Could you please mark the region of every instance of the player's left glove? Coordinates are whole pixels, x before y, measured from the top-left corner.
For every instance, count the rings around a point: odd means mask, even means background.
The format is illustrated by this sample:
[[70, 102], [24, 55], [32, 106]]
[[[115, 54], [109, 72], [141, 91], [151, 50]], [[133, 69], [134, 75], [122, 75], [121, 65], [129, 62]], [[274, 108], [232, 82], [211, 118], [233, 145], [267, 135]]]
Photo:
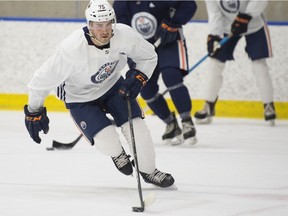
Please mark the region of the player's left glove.
[[221, 40], [220, 36], [216, 35], [213, 35], [209, 34], [207, 40], [207, 45], [208, 55], [212, 57], [216, 54], [217, 50], [220, 48], [220, 44], [219, 43]]
[[231, 29], [231, 33], [235, 36], [239, 36], [241, 34], [246, 33], [248, 29], [248, 25], [250, 21], [253, 18], [249, 15], [244, 13], [239, 13], [236, 17], [233, 23], [232, 24]]
[[118, 92], [119, 92], [119, 94], [125, 98], [126, 98], [128, 95], [130, 99], [135, 99], [140, 92], [142, 88], [146, 83], [148, 79], [148, 77], [143, 73], [138, 70], [134, 69], [130, 69], [126, 74], [126, 78], [123, 82]]
[[174, 24], [169, 22], [165, 20], [163, 20], [157, 30], [155, 35], [155, 39], [158, 40], [159, 38], [161, 39], [161, 43], [160, 43], [159, 47], [162, 47], [168, 44], [177, 40], [178, 32], [178, 28], [182, 26], [180, 25]]
[[42, 129], [44, 133], [47, 134], [49, 130], [49, 119], [47, 116], [47, 114], [46, 107], [43, 107], [40, 111], [36, 112], [33, 113], [29, 112], [28, 107], [27, 105], [24, 106], [25, 120], [25, 124], [30, 136], [35, 142], [39, 144], [41, 143], [41, 138], [39, 137], [39, 133]]

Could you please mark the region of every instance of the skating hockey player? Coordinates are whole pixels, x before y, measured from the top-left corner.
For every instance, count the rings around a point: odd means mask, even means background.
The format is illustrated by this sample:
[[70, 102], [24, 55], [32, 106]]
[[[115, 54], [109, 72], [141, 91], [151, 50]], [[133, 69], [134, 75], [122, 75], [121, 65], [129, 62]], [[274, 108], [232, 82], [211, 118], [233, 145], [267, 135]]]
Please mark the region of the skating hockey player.
[[[107, 0], [96, 0], [90, 2], [85, 12], [87, 22], [87, 26], [74, 32], [61, 43], [58, 49], [35, 73], [29, 84], [29, 103], [24, 107], [26, 127], [32, 139], [37, 143], [42, 142], [38, 132], [42, 131], [46, 134], [49, 130], [49, 120], [46, 114], [46, 109], [43, 105], [46, 97], [52, 89], [58, 88], [57, 94], [64, 102], [78, 128], [87, 140], [98, 148], [100, 152], [110, 157], [119, 171], [126, 175], [131, 175], [133, 171], [131, 162], [120, 142], [116, 127], [121, 127], [122, 132], [126, 139], [132, 153], [130, 130], [128, 120], [127, 101], [129, 96], [132, 112], [136, 146], [138, 157], [139, 171], [145, 182], [161, 187], [170, 187], [174, 182], [174, 178], [169, 174], [156, 169], [154, 145], [149, 131], [143, 119], [142, 112], [135, 98], [151, 76], [157, 62], [157, 56], [152, 45], [135, 32], [127, 25], [116, 23], [114, 10]], [[137, 68], [128, 70], [125, 79], [120, 75], [127, 62], [127, 56], [137, 63]], [[110, 113], [114, 120], [116, 125], [112, 125], [105, 113]]]
[[[211, 58], [208, 63], [207, 80], [207, 84], [205, 94], [205, 99], [206, 101], [203, 109], [195, 113], [195, 118], [198, 123], [210, 123], [215, 113], [215, 107], [220, 89], [222, 85], [223, 79], [222, 74], [225, 66], [225, 62], [229, 60], [233, 60], [233, 52], [237, 44], [241, 37], [245, 37], [246, 43], [246, 47], [245, 49], [250, 59], [251, 59], [252, 71], [256, 79], [261, 97], [264, 104], [264, 118], [270, 125], [274, 125], [276, 117], [275, 109], [273, 101], [273, 87], [266, 59], [272, 56], [272, 51], [268, 27], [265, 19], [263, 15], [264, 10], [268, 4], [268, 0], [258, 1], [237, 1], [219, 0], [211, 1], [207, 0], [206, 3], [209, 19], [209, 25], [210, 27], [207, 44], [209, 53]], [[218, 43], [224, 35], [232, 35], [231, 39], [218, 50]]]
[[[184, 36], [182, 26], [186, 24], [192, 18], [195, 13], [197, 6], [194, 1], [129, 1], [115, 0], [113, 6], [116, 13], [117, 21], [132, 26], [133, 29], [142, 35], [144, 39], [155, 45], [158, 56], [158, 63], [151, 78], [146, 85], [141, 91], [141, 96], [147, 103], [152, 110], [160, 119], [166, 123], [166, 130], [161, 138], [169, 144], [175, 145], [183, 142], [183, 137], [186, 143], [194, 144], [197, 142], [196, 135], [196, 130], [191, 117], [191, 110], [192, 108], [191, 99], [187, 88], [183, 82], [183, 78], [188, 72], [188, 55]], [[173, 102], [182, 120], [182, 131], [173, 112], [171, 112], [163, 96], [159, 92], [159, 87], [158, 83], [160, 74], [169, 92]], [[129, 66], [133, 69], [133, 63]]]

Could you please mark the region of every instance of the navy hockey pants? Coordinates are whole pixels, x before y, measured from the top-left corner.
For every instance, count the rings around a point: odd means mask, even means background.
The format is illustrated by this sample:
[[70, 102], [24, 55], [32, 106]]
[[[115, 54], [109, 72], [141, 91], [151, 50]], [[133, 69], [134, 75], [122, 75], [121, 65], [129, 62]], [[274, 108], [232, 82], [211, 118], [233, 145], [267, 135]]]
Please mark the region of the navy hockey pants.
[[[113, 118], [117, 127], [120, 126], [128, 121], [128, 116], [127, 101], [117, 93], [124, 79], [121, 77], [111, 89], [98, 99], [89, 102], [77, 103], [66, 103], [66, 107], [68, 108], [73, 119], [77, 126], [82, 132], [85, 137], [90, 141], [93, 146], [94, 142], [93, 138], [96, 134], [104, 128], [112, 124], [110, 119], [106, 116], [108, 112]], [[140, 117], [142, 118], [144, 117], [141, 109], [137, 101], [138, 100], [132, 100], [131, 103], [132, 114], [132, 118]]]

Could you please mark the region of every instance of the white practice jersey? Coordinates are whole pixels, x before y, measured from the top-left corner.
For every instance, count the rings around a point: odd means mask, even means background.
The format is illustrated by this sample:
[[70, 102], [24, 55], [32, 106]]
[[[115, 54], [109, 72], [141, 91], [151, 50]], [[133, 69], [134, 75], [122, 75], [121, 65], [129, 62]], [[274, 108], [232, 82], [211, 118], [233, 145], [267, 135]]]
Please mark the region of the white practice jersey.
[[113, 31], [114, 35], [110, 41], [110, 48], [100, 49], [88, 43], [83, 29], [79, 29], [63, 40], [55, 54], [50, 57], [35, 73], [29, 85], [29, 107], [31, 111], [35, 111], [43, 106], [45, 98], [52, 89], [60, 89], [60, 99], [64, 100], [68, 103], [75, 102], [86, 102], [94, 100], [100, 97], [108, 91], [116, 82], [121, 77], [121, 72], [127, 64], [127, 57], [132, 58], [137, 65], [136, 68], [150, 78], [157, 63], [157, 55], [155, 51], [154, 46], [142, 38], [142, 36], [134, 32], [131, 27], [126, 25], [117, 23]]
[[206, 4], [209, 20], [209, 34], [222, 36], [224, 32], [229, 35], [231, 32], [231, 26], [234, 20], [238, 13], [245, 13], [253, 17], [252, 18], [248, 25], [248, 31], [244, 34], [250, 34], [255, 32], [262, 28], [266, 21], [262, 13], [268, 5], [268, 0], [210, 0], [206, 0]]

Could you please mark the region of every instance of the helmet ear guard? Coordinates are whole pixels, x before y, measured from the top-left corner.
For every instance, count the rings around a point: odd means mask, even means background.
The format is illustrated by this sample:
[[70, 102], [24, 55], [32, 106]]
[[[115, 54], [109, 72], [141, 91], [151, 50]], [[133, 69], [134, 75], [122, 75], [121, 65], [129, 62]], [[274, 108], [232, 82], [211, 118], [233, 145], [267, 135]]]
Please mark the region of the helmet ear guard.
[[85, 11], [85, 15], [87, 22], [88, 27], [90, 23], [90, 21], [97, 22], [104, 22], [112, 20], [112, 22], [116, 22], [114, 9], [113, 8], [110, 3], [106, 0], [90, 0], [90, 2], [87, 7]]

